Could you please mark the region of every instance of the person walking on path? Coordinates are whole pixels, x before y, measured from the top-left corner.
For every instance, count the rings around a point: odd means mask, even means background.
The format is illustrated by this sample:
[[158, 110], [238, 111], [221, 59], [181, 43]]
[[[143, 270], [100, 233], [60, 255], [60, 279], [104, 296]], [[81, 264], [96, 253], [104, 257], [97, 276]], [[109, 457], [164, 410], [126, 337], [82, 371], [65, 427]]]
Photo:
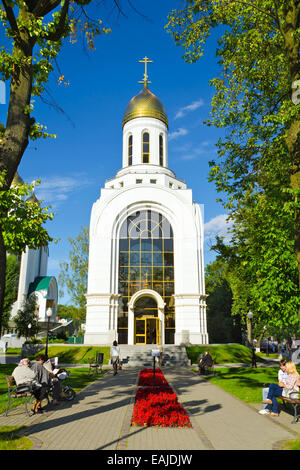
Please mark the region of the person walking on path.
[[120, 349], [118, 345], [117, 341], [114, 341], [110, 351], [111, 360], [112, 366], [113, 364], [114, 375], [116, 375], [120, 358]]
[[266, 400], [263, 401], [263, 403], [272, 405], [272, 412], [269, 414], [272, 416], [279, 416], [278, 409], [277, 397], [281, 396], [293, 398], [293, 394], [297, 394], [297, 396], [299, 392], [300, 380], [295, 364], [291, 361], [286, 363], [286, 368], [288, 375], [286, 379], [286, 382], [283, 387], [280, 387], [276, 384], [270, 384], [268, 395]]

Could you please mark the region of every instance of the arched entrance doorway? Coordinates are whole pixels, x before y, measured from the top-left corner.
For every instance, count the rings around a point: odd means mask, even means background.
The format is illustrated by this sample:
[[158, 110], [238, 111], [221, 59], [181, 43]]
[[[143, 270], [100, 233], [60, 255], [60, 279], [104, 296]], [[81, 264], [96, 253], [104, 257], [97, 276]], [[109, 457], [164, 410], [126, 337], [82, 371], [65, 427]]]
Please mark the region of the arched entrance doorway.
[[148, 296], [144, 296], [139, 298], [136, 302], [134, 307], [135, 329], [135, 344], [161, 344], [160, 335], [160, 322], [158, 316], [158, 309], [156, 300], [152, 297]]
[[134, 294], [134, 295], [128, 305], [129, 315], [129, 344], [138, 344], [142, 345], [149, 344], [163, 344], [164, 330], [164, 308], [165, 304], [160, 295], [156, 292], [148, 289], [144, 289]]

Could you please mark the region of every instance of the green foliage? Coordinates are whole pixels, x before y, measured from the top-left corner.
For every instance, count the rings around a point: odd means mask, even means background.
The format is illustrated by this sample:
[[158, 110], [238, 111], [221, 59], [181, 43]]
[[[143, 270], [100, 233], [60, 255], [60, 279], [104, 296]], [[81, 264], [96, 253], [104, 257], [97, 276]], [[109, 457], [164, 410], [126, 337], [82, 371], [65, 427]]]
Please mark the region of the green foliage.
[[78, 308], [71, 305], [72, 306], [61, 305], [63, 304], [58, 304], [57, 307], [57, 317], [60, 319], [69, 319], [78, 320], [82, 319], [82, 317], [83, 313], [81, 308]]
[[[63, 1], [58, 10], [59, 3], [55, 1], [50, 1], [43, 5], [36, 2], [35, 7], [23, 0], [4, 1], [0, 9], [0, 18], [7, 36], [11, 41], [13, 48], [2, 46], [0, 50], [0, 79], [6, 81], [15, 80], [24, 67], [28, 66], [30, 60], [32, 67], [32, 96], [41, 96], [50, 74], [54, 69], [54, 65], [60, 52], [64, 38], [70, 36], [72, 44], [76, 42], [78, 38], [82, 36], [89, 49], [95, 49], [94, 38], [100, 35], [109, 33], [110, 29], [102, 27], [102, 21], [98, 19], [94, 20], [89, 17], [86, 10], [91, 0], [71, 2], [67, 0]], [[32, 123], [29, 136], [34, 140], [41, 137], [55, 136], [44, 131], [45, 127], [37, 123]], [[31, 57], [27, 55], [24, 45], [26, 40], [35, 49]], [[30, 113], [33, 109], [33, 100], [31, 104], [24, 107], [23, 112]], [[61, 83], [61, 74], [59, 70], [58, 83]]]
[[218, 259], [205, 267], [205, 277], [206, 293], [208, 296], [206, 300], [207, 306], [207, 325], [210, 341], [212, 343], [218, 343], [241, 342], [241, 329], [237, 318], [236, 325], [231, 315], [232, 303], [232, 292], [228, 281], [226, 278], [226, 265], [223, 259]]
[[232, 244], [226, 248], [217, 241], [216, 247], [230, 264], [230, 279], [227, 275], [233, 295], [232, 314], [245, 316], [250, 308], [255, 315], [255, 324], [281, 328], [288, 325], [296, 328], [299, 322], [300, 294], [299, 288], [300, 282], [300, 122], [299, 118], [300, 104], [293, 96], [293, 89], [299, 77], [299, 30], [300, 7], [299, 2], [292, 0], [280, 0], [276, 2], [265, 0], [247, 2], [242, 0], [188, 0], [184, 9], [170, 12], [168, 27], [177, 44], [183, 45], [185, 61], [193, 62], [202, 57], [207, 39], [213, 31], [218, 37], [217, 56], [219, 60], [220, 74], [210, 82], [216, 91], [212, 100], [211, 117], [205, 121], [207, 125], [226, 130], [225, 137], [217, 142], [218, 160], [210, 162], [209, 180], [215, 183], [217, 190], [226, 196], [219, 200], [227, 210], [232, 224]]
[[[79, 318], [84, 319], [85, 317], [85, 312], [86, 300], [85, 295], [87, 291], [88, 256], [89, 254], [89, 231], [87, 226], [83, 226], [78, 236], [74, 239], [70, 238], [68, 239], [71, 246], [71, 250], [69, 253], [69, 262], [64, 262], [60, 263], [61, 271], [59, 277], [59, 284], [63, 287], [65, 286], [78, 310]], [[60, 295], [64, 294], [63, 290]], [[77, 315], [75, 311], [72, 312]]]
[[[23, 336], [27, 338], [30, 335], [35, 336], [39, 331], [38, 318], [36, 314], [37, 300], [35, 294], [31, 294], [26, 300], [23, 304], [22, 309], [18, 310], [17, 314], [14, 316], [14, 320], [17, 332], [19, 337]], [[29, 330], [28, 325], [31, 324], [31, 328]]]
[[7, 328], [11, 310], [12, 305], [16, 301], [17, 297], [18, 282], [20, 266], [18, 260], [16, 256], [11, 254], [7, 256], [6, 274], [5, 293], [3, 311], [2, 328]]
[[[49, 207], [42, 207], [38, 201], [30, 200], [29, 196], [33, 193], [35, 186], [40, 182], [36, 182], [32, 184], [27, 184], [13, 185], [8, 191], [0, 191], [0, 218], [5, 246], [7, 251], [15, 253], [21, 252], [27, 248], [36, 248], [47, 245], [52, 239], [43, 225], [47, 221], [53, 219], [53, 213], [49, 212]], [[0, 188], [6, 178], [5, 177], [3, 173], [0, 176]]]

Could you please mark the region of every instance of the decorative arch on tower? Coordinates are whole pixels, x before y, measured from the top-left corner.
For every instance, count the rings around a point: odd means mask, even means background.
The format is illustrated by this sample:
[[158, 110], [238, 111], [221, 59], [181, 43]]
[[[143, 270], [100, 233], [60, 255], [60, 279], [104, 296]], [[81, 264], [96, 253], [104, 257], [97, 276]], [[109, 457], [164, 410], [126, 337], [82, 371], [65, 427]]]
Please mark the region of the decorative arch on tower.
[[151, 296], [156, 299], [161, 323], [161, 343], [173, 344], [175, 331], [174, 290], [174, 235], [172, 226], [168, 219], [159, 206], [153, 207], [148, 204], [134, 206], [118, 217], [118, 222], [115, 228], [116, 232], [115, 255], [117, 278], [117, 290], [119, 297], [118, 319], [117, 323], [119, 344], [125, 343], [133, 344], [135, 327], [134, 320], [134, 299], [145, 296], [147, 292], [152, 292]]

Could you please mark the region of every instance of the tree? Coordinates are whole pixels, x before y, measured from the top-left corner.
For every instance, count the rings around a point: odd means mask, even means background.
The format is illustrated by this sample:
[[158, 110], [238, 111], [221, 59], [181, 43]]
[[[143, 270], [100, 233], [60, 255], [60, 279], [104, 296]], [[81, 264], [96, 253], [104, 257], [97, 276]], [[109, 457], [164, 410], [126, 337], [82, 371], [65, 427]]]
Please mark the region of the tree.
[[78, 308], [71, 305], [69, 306], [58, 304], [57, 307], [57, 317], [60, 318], [68, 319], [77, 320], [81, 321], [85, 319], [85, 312], [82, 308]]
[[[0, 147], [0, 172], [6, 170], [6, 183], [1, 185], [4, 190], [9, 188], [30, 139], [34, 139], [48, 135], [43, 126], [37, 123], [32, 115], [33, 110], [31, 100], [33, 96], [41, 96], [48, 78], [62, 46], [63, 39], [69, 36], [74, 44], [81, 33], [86, 41], [89, 49], [93, 49], [95, 36], [111, 31], [102, 27], [100, 19], [92, 20], [87, 13], [92, 0], [47, 0], [2, 0], [3, 5], [0, 9], [1, 22], [9, 39], [11, 47], [3, 48], [0, 52], [0, 70], [1, 78], [6, 81], [10, 80], [10, 87], [9, 102], [6, 125], [2, 125]], [[118, 5], [117, 0], [112, 0], [113, 4]]]
[[[221, 69], [220, 75], [211, 81], [216, 90], [212, 103], [212, 117], [206, 123], [227, 130], [225, 138], [217, 143], [219, 160], [211, 162], [210, 181], [214, 181], [218, 191], [226, 193], [228, 197], [223, 203], [234, 223], [232, 233], [238, 261], [246, 279], [256, 269], [255, 286], [259, 286], [255, 300], [259, 300], [265, 283], [263, 302], [274, 299], [274, 305], [268, 312], [269, 318], [276, 309], [281, 313], [283, 306], [275, 292], [280, 283], [281, 297], [286, 283], [285, 307], [290, 304], [289, 313], [295, 323], [295, 308], [300, 317], [299, 303], [294, 298], [299, 297], [300, 277], [300, 122], [299, 118], [300, 98], [298, 89], [300, 85], [299, 44], [300, 0], [254, 0], [250, 1], [236, 0], [187, 0], [185, 7], [180, 11], [170, 12], [168, 28], [172, 33], [177, 44], [181, 44], [185, 50], [184, 56], [187, 61], [193, 62], [202, 56], [207, 38], [214, 29], [218, 35], [218, 48], [216, 52]], [[272, 254], [272, 243], [276, 248], [276, 252]]]
[[231, 313], [233, 298], [232, 290], [228, 281], [226, 278], [226, 263], [221, 257], [205, 267], [205, 278], [206, 292], [208, 296], [206, 301], [207, 305], [207, 320], [210, 342], [215, 343], [241, 342], [241, 337], [240, 318], [236, 316], [235, 320], [232, 318]]
[[[14, 318], [15, 323], [17, 332], [19, 337], [24, 335], [27, 339], [30, 333], [31, 337], [32, 336], [36, 335], [40, 329], [38, 323], [38, 318], [36, 314], [37, 300], [35, 294], [31, 294], [24, 302], [21, 309], [17, 313]], [[32, 327], [28, 328], [28, 326], [30, 323]]]
[[[33, 198], [30, 197], [34, 189], [38, 182], [31, 184], [24, 184], [14, 185], [7, 191], [0, 191], [0, 237], [3, 241], [0, 244], [0, 332], [2, 328], [2, 323], [3, 307], [5, 291], [5, 280], [7, 252], [12, 253], [19, 253], [28, 248], [35, 248], [47, 245], [52, 239], [43, 225], [47, 220], [52, 220], [53, 216], [48, 207], [42, 207], [40, 203]], [[0, 175], [0, 187], [4, 176]]]
[[[281, 238], [277, 236], [278, 244], [274, 242], [276, 235], [271, 232], [268, 247], [266, 243], [262, 251], [259, 242], [248, 243], [248, 238], [244, 243], [225, 245], [221, 238], [217, 238], [216, 242], [212, 249], [217, 252], [217, 259], [222, 259], [226, 266], [225, 277], [229, 284], [232, 292], [232, 307], [231, 312], [234, 317], [239, 317], [242, 324], [247, 324], [247, 313], [251, 310], [254, 316], [252, 322], [254, 334], [258, 338], [263, 332], [265, 327], [270, 331], [298, 330], [298, 320], [297, 309], [299, 305], [299, 295], [297, 285], [297, 273], [291, 261], [296, 262], [291, 251], [285, 251], [287, 240], [280, 245], [280, 241], [284, 239], [284, 231]], [[259, 219], [258, 224], [263, 222]]]
[[[18, 280], [19, 278], [20, 265], [15, 255], [11, 254], [7, 256], [6, 282], [5, 285], [5, 293], [3, 309], [2, 328], [8, 328], [8, 322], [10, 318], [12, 304], [16, 301], [17, 297]], [[1, 330], [0, 335], [1, 337]]]
[[[101, 26], [101, 19], [92, 20], [86, 11], [93, 0], [3, 0], [0, 9], [0, 19], [7, 38], [8, 46], [3, 46], [0, 51], [0, 80], [10, 83], [9, 102], [6, 123], [0, 123], [0, 195], [2, 200], [7, 196], [1, 194], [10, 190], [11, 184], [30, 139], [45, 138], [51, 136], [46, 131], [44, 125], [37, 123], [33, 115], [32, 96], [41, 97], [46, 83], [56, 61], [62, 45], [63, 39], [69, 36], [74, 44], [81, 34], [84, 38], [89, 49], [93, 49], [95, 37], [111, 31]], [[0, 205], [0, 329], [1, 323], [5, 285], [6, 250], [3, 229], [3, 218], [7, 219], [7, 210], [13, 208]], [[111, 0], [113, 5], [120, 11], [119, 0]], [[23, 247], [29, 244], [23, 235]], [[35, 242], [34, 248], [41, 246]], [[64, 77], [60, 76], [60, 82]]]
[[[58, 280], [61, 286], [66, 286], [72, 300], [77, 308], [80, 309], [80, 313], [81, 319], [85, 318], [86, 299], [85, 296], [87, 289], [88, 262], [89, 246], [89, 231], [87, 226], [83, 226], [76, 239], [68, 238], [69, 242], [71, 245], [71, 249], [69, 253], [69, 262], [64, 262], [60, 263], [61, 272]], [[62, 296], [63, 292], [61, 292]]]

